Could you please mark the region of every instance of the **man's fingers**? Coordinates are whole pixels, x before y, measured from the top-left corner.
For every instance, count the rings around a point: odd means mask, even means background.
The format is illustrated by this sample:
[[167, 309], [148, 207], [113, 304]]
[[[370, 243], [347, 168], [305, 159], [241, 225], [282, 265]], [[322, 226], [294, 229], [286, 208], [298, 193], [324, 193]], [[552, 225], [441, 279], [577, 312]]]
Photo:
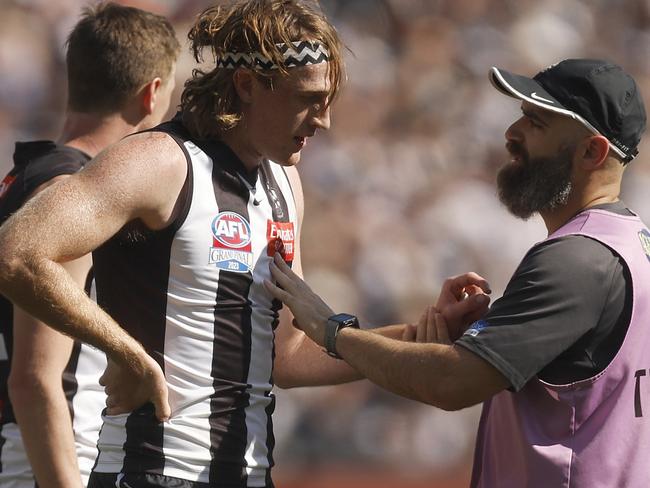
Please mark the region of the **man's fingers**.
[[474, 285], [470, 285], [466, 287], [465, 286], [464, 290], [468, 296], [472, 296], [485, 293], [479, 286]]
[[[298, 283], [303, 280], [297, 275], [295, 273], [284, 260], [279, 253], [276, 253], [270, 266], [273, 275], [283, 288], [292, 283]], [[276, 269], [276, 273], [273, 273], [274, 266]]]
[[462, 299], [465, 288], [472, 286], [476, 286], [486, 293], [491, 293], [491, 289], [488, 282], [479, 275], [473, 272], [469, 272], [464, 274], [446, 279], [441, 289], [437, 303], [437, 307], [440, 308], [451, 303]]
[[280, 253], [276, 253], [273, 258], [273, 261], [276, 266], [285, 274], [289, 276], [295, 276], [295, 274], [289, 265], [285, 262]]
[[471, 314], [477, 314], [481, 317], [487, 310], [490, 299], [486, 294], [479, 294], [468, 297], [467, 299], [446, 306], [443, 312], [447, 321], [455, 321], [463, 317], [468, 316]]
[[273, 261], [270, 265], [270, 269], [273, 279], [277, 282], [280, 287], [284, 289], [288, 289], [292, 285], [292, 281], [289, 276], [282, 271]]
[[[419, 323], [415, 332], [415, 342], [427, 342], [427, 324], [426, 320], [423, 322]], [[426, 314], [425, 317], [426, 319]]]
[[402, 334], [402, 341], [411, 342], [412, 342], [416, 339], [417, 326], [413, 324], [406, 324], [404, 327]]
[[283, 303], [287, 303], [290, 299], [291, 295], [281, 288], [275, 284], [268, 280], [264, 280], [264, 285], [267, 290], [272, 295], [277, 299], [283, 302]]
[[451, 278], [453, 287], [463, 289], [470, 286], [477, 286], [485, 292], [485, 293], [490, 294], [491, 290], [489, 283], [482, 277], [476, 273], [472, 272], [468, 272], [458, 276]]
[[427, 318], [427, 309], [425, 309], [420, 318], [418, 322], [418, 326], [423, 326], [426, 324]]
[[430, 343], [438, 342], [438, 338], [436, 332], [435, 324], [434, 319], [435, 308], [431, 307], [428, 307], [426, 313], [426, 341]]
[[446, 322], [442, 314], [435, 312], [433, 315], [433, 319], [434, 325], [436, 332], [437, 338], [437, 342], [443, 344], [450, 344], [451, 342], [449, 336], [448, 327]]
[[171, 409], [168, 402], [167, 397], [167, 391], [166, 390], [162, 391], [159, 391], [157, 395], [151, 400], [155, 408], [155, 414], [159, 421], [164, 422], [170, 418], [171, 414]]

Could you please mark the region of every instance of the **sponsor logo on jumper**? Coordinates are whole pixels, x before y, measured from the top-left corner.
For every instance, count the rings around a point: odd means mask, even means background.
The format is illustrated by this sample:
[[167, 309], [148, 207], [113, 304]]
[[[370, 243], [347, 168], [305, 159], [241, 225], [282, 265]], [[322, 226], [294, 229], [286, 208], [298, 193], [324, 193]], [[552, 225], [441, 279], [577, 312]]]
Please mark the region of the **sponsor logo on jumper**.
[[534, 92], [531, 94], [531, 98], [548, 103], [554, 104], [555, 102], [551, 100], [538, 96], [536, 92]]
[[464, 335], [469, 335], [473, 337], [477, 336], [482, 330], [488, 326], [487, 322], [483, 320], [479, 320], [475, 322], [465, 331]]
[[275, 213], [274, 217], [280, 219], [284, 218], [284, 213], [281, 202], [275, 189], [267, 182], [266, 187], [267, 193], [270, 198], [271, 204]]
[[639, 240], [640, 238], [641, 245], [647, 258], [650, 260], [650, 232], [646, 229], [642, 229], [638, 234]]
[[251, 250], [251, 232], [250, 225], [246, 219], [237, 213], [226, 211], [218, 214], [212, 222], [213, 247], [210, 248], [209, 259], [209, 264], [213, 264], [221, 270], [242, 273], [247, 273], [252, 269], [253, 263], [253, 256]]
[[293, 222], [276, 222], [269, 220], [267, 222], [267, 239], [268, 243], [267, 250], [267, 255], [272, 256], [278, 252], [286, 262], [289, 263], [293, 261], [294, 255], [294, 245], [295, 239], [294, 226]]
[[0, 183], [0, 198], [2, 198], [8, 190], [11, 185], [15, 179], [16, 178], [15, 176], [7, 175]]

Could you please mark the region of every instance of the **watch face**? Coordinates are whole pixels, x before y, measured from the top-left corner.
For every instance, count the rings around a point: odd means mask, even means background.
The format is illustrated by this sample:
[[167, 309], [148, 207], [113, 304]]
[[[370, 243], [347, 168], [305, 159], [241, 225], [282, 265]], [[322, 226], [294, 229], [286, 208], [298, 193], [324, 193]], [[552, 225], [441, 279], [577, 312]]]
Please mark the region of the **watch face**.
[[353, 327], [358, 328], [359, 326], [357, 317], [350, 314], [343, 313], [332, 316], [329, 320], [339, 323], [339, 328], [349, 327]]

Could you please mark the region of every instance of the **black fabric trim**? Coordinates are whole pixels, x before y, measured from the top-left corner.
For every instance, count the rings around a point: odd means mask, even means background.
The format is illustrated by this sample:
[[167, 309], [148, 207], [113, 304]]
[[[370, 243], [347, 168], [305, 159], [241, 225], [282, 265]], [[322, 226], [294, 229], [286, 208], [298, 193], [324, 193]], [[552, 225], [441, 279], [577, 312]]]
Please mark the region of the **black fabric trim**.
[[0, 473], [4, 472], [3, 471], [3, 460], [1, 454], [2, 454], [2, 450], [6, 441], [6, 439], [2, 431], [5, 424], [3, 423], [0, 427]]
[[[184, 145], [184, 137], [189, 134], [178, 120], [174, 119], [149, 130], [153, 132], [164, 132], [174, 139], [184, 153], [187, 164], [187, 175], [177, 204], [180, 209], [173, 222], [165, 228], [157, 231], [148, 230], [140, 221], [133, 221], [93, 253], [94, 266], [96, 275], [98, 302], [125, 330], [142, 343], [146, 350], [159, 364], [164, 371], [164, 343], [166, 323], [167, 294], [171, 249], [175, 235], [186, 219], [191, 207], [193, 188], [193, 175], [191, 159]], [[165, 463], [163, 448], [163, 426], [155, 417], [155, 408], [149, 403], [130, 414], [126, 422], [126, 440], [123, 446], [125, 453], [123, 472], [145, 472], [162, 474]], [[131, 294], [130, 289], [139, 290], [138, 297]]]
[[74, 419], [74, 412], [73, 401], [74, 397], [77, 393], [79, 387], [76, 375], [81, 348], [81, 343], [75, 339], [69, 360], [64, 369], [62, 376], [62, 386], [66, 399], [71, 419]]
[[184, 199], [180, 205], [180, 210], [168, 228], [175, 232], [183, 225], [190, 211], [192, 201], [194, 176], [191, 161], [191, 157], [188, 152], [185, 143], [189, 135], [184, 127], [175, 119], [170, 122], [159, 127], [158, 131], [168, 134], [179, 146], [185, 155], [187, 166], [187, 175], [179, 199]]
[[[248, 442], [245, 411], [250, 401], [247, 380], [249, 371], [251, 347], [252, 308], [248, 297], [252, 280], [252, 273], [236, 273], [221, 270], [220, 274], [215, 306], [213, 363], [211, 371], [215, 393], [210, 402], [210, 431], [212, 460], [209, 475], [210, 486], [217, 488], [246, 487], [245, 454]], [[250, 222], [248, 211], [249, 191], [236, 175], [242, 164], [225, 144], [213, 144], [208, 154], [213, 160], [213, 181], [215, 196], [220, 212], [229, 211], [235, 212]]]

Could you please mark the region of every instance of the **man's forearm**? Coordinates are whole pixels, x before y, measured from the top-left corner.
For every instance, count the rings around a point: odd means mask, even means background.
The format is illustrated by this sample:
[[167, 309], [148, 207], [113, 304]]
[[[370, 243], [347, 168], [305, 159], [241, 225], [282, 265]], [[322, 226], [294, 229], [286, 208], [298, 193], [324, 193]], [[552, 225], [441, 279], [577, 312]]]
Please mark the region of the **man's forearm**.
[[274, 363], [274, 382], [281, 388], [288, 388], [308, 386], [317, 386], [339, 384], [362, 379], [362, 375], [344, 361], [330, 357], [320, 346], [310, 340], [306, 336], [302, 336], [290, 346], [280, 350], [276, 349], [276, 355]]
[[[340, 384], [362, 379], [366, 377], [345, 361], [332, 358], [320, 346], [301, 334], [292, 347], [285, 351], [286, 357], [276, 349], [275, 372], [281, 374], [274, 374], [278, 387], [285, 388], [308, 386], [316, 386]], [[400, 324], [367, 330], [372, 333], [396, 339], [401, 338], [405, 326]]]
[[368, 334], [367, 331], [346, 328], [341, 331], [337, 343], [337, 350], [353, 367], [370, 380], [393, 393], [447, 410], [458, 410], [481, 402], [508, 386], [506, 379], [492, 366], [474, 354], [459, 346], [433, 343], [416, 343], [393, 340], [376, 334]]
[[337, 342], [337, 350], [342, 357], [368, 379], [387, 390], [404, 397], [445, 408], [444, 388], [446, 369], [444, 358], [449, 346], [437, 344], [420, 344], [398, 341], [376, 334], [369, 334], [363, 330], [343, 329], [339, 334]]
[[10, 391], [12, 404], [21, 433], [25, 449], [39, 487], [44, 488], [73, 488], [82, 486], [78, 465], [73, 431], [66, 399], [59, 382], [46, 384], [36, 381], [19, 385], [13, 384]]
[[11, 268], [0, 273], [0, 292], [27, 312], [58, 331], [92, 345], [106, 352], [109, 357], [121, 364], [137, 369], [137, 357], [144, 352], [140, 344], [131, 337], [106, 313], [93, 302], [60, 264], [38, 257], [25, 257], [20, 263], [12, 262]]

